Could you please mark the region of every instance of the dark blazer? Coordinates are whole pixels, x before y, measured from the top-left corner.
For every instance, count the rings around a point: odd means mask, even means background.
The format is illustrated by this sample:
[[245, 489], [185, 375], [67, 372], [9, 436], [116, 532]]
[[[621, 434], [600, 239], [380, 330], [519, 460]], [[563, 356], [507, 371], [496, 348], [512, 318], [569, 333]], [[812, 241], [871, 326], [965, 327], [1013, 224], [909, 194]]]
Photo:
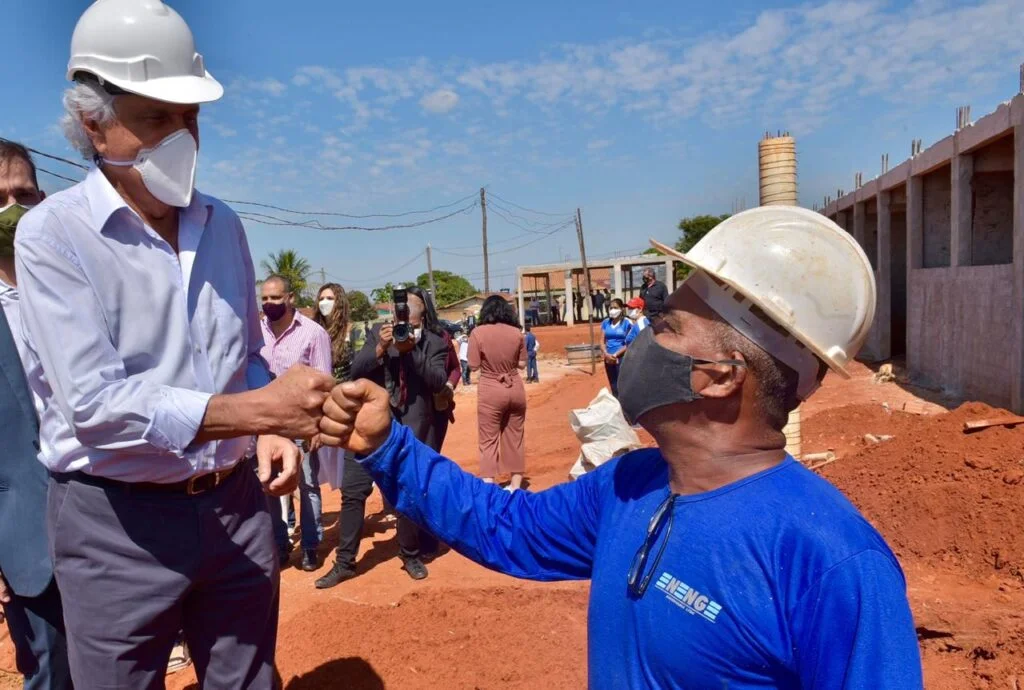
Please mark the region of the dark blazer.
[[23, 597], [39, 597], [51, 582], [53, 574], [49, 553], [45, 520], [48, 473], [37, 457], [39, 424], [20, 358], [5, 314], [0, 308], [0, 431], [0, 527], [0, 572], [14, 592]]
[[[442, 337], [425, 330], [419, 341], [411, 352], [401, 355], [392, 346], [381, 361], [377, 360], [376, 351], [380, 328], [379, 324], [371, 330], [362, 348], [354, 357], [351, 369], [351, 379], [365, 378], [373, 381], [387, 390], [391, 398], [392, 411], [399, 423], [411, 428], [416, 438], [431, 447], [439, 445], [435, 429], [435, 412], [433, 394], [444, 390], [448, 377], [446, 363], [449, 348]], [[406, 398], [401, 405], [399, 385], [402, 368], [405, 372]]]

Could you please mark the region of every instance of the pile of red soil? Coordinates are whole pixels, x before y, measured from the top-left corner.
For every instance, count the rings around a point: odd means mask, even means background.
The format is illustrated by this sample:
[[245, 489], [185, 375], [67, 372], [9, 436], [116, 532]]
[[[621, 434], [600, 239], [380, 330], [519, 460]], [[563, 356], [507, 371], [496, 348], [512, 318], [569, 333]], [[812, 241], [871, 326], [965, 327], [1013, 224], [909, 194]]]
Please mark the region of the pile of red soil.
[[[894, 434], [893, 440], [864, 447], [860, 452], [825, 467], [821, 473], [838, 486], [877, 525], [899, 557], [911, 556], [932, 563], [950, 565], [971, 576], [1011, 575], [1024, 581], [1024, 425], [1015, 428], [995, 427], [969, 434], [963, 433], [963, 422], [1008, 414], [980, 403], [968, 403], [947, 414], [920, 417], [891, 413], [888, 424], [876, 424], [870, 434]], [[823, 413], [839, 417], [848, 431], [861, 425], [855, 423], [858, 414], [888, 415], [876, 405], [869, 413], [846, 408]]]

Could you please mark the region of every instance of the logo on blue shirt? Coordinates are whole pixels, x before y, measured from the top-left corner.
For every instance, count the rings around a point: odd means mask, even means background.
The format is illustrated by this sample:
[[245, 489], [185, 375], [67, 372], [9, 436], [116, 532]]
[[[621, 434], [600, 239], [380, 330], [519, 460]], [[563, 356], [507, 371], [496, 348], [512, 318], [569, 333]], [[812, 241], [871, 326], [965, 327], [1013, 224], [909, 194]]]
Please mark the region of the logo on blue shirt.
[[708, 597], [679, 580], [667, 572], [663, 572], [656, 584], [657, 589], [665, 593], [668, 600], [692, 615], [698, 615], [714, 623], [721, 610], [722, 606]]

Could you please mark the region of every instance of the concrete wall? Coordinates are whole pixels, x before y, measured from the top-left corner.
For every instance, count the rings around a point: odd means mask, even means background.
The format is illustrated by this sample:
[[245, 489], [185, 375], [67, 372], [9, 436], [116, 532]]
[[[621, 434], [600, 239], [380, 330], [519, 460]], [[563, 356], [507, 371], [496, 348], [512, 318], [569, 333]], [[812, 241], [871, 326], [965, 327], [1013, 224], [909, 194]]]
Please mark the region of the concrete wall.
[[923, 264], [924, 268], [943, 267], [951, 266], [951, 168], [947, 165], [923, 176]]
[[[1021, 92], [989, 114], [960, 129], [841, 198], [829, 202], [822, 211], [851, 233], [871, 257], [879, 293], [876, 319], [861, 357], [881, 361], [901, 354], [902, 330], [906, 324], [906, 360], [910, 378], [932, 382], [962, 397], [978, 399], [1024, 413], [1024, 96]], [[877, 207], [877, 221], [870, 214]]]
[[1005, 265], [911, 270], [908, 283], [908, 366], [919, 378], [969, 399], [982, 399], [994, 405], [1010, 407], [1013, 387], [1008, 371], [1014, 345], [1014, 327], [1012, 319], [1007, 318], [1007, 308], [1013, 297], [1013, 266]]

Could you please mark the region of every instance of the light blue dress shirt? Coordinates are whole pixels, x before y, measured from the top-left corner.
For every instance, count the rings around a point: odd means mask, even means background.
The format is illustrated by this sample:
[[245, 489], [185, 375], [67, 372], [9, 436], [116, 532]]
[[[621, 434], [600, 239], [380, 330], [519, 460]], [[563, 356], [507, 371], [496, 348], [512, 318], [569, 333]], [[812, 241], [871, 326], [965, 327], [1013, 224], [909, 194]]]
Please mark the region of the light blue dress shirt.
[[220, 201], [196, 192], [190, 206], [179, 212], [179, 254], [127, 206], [102, 173], [94, 167], [82, 183], [51, 196], [21, 219], [14, 244], [22, 323], [29, 352], [27, 372], [30, 387], [44, 401], [40, 435], [40, 459], [52, 472], [78, 471], [127, 482], [173, 482], [232, 466], [247, 453], [252, 437], [193, 444], [211, 397], [262, 387], [270, 381], [269, 370], [259, 353], [263, 342], [258, 316], [253, 266], [244, 230], [236, 214]]

